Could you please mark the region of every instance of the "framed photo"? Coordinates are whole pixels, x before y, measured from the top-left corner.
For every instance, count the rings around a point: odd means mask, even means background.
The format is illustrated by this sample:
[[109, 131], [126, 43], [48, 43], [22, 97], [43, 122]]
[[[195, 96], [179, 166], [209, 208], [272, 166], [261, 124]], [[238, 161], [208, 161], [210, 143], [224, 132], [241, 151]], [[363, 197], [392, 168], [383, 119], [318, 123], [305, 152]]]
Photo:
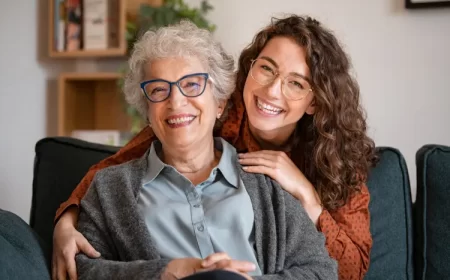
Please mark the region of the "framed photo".
[[410, 9], [429, 8], [448, 7], [450, 7], [450, 0], [406, 0], [406, 8]]

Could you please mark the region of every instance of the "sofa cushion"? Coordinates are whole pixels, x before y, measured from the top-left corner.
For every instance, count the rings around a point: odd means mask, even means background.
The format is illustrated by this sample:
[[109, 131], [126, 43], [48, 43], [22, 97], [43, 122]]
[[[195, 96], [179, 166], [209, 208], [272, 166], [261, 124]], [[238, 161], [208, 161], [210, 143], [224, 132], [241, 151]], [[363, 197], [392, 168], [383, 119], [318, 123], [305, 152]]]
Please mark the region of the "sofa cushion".
[[41, 247], [39, 238], [27, 224], [23, 220], [13, 213], [6, 211], [0, 209], [0, 279], [10, 280], [19, 279], [50, 279], [50, 274], [45, 262], [44, 251]]
[[381, 147], [378, 150], [380, 160], [377, 166], [371, 170], [367, 184], [370, 192], [371, 198], [369, 205], [371, 220], [371, 232], [373, 240], [373, 245], [370, 256], [370, 264], [368, 273], [366, 275], [365, 279], [413, 279], [413, 251], [413, 242], [412, 238], [413, 230], [412, 226], [411, 195], [407, 167], [401, 152], [393, 148]]
[[450, 236], [450, 147], [435, 145], [425, 145], [416, 154], [417, 178], [417, 196], [414, 209], [415, 213], [414, 217], [415, 221], [416, 237], [416, 278], [429, 280], [440, 279], [450, 279], [450, 252], [449, 248]]
[[53, 138], [45, 138], [36, 143], [35, 149], [35, 160], [33, 186], [32, 204], [30, 218], [30, 225], [42, 239], [49, 254], [52, 248], [52, 238], [54, 217], [57, 209], [62, 202], [66, 201], [74, 189], [87, 172], [90, 167], [105, 158], [114, 154], [120, 148], [90, 143], [72, 138], [55, 137]]

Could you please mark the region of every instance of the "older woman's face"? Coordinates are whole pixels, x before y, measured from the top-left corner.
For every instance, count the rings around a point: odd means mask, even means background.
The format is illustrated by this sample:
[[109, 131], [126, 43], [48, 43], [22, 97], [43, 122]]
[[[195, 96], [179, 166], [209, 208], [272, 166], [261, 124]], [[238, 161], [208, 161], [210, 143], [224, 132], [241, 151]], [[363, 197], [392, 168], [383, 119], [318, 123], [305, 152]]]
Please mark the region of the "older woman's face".
[[[204, 91], [200, 96], [194, 97], [187, 97], [182, 94], [177, 86], [172, 86], [170, 96], [165, 100], [161, 102], [155, 103], [148, 101], [148, 118], [155, 134], [162, 143], [164, 145], [174, 148], [181, 148], [199, 144], [206, 139], [211, 139], [216, 118], [222, 111], [222, 105], [217, 102], [213, 95], [211, 81], [208, 80]], [[181, 58], [167, 58], [155, 60], [148, 64], [145, 73], [145, 80], [162, 79], [170, 82], [174, 82], [187, 75], [198, 73], [205, 73], [206, 69], [197, 58]]]

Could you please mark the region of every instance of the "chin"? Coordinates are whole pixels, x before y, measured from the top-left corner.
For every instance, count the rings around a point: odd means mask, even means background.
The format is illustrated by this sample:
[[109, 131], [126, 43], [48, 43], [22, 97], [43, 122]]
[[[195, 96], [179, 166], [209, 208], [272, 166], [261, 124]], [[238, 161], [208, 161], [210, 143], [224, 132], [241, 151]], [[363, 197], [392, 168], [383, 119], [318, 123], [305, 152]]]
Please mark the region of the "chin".
[[275, 120], [268, 121], [268, 120], [258, 117], [257, 115], [253, 113], [254, 114], [248, 114], [248, 116], [249, 124], [254, 128], [261, 131], [270, 131], [278, 129], [281, 126], [277, 125], [277, 124]]

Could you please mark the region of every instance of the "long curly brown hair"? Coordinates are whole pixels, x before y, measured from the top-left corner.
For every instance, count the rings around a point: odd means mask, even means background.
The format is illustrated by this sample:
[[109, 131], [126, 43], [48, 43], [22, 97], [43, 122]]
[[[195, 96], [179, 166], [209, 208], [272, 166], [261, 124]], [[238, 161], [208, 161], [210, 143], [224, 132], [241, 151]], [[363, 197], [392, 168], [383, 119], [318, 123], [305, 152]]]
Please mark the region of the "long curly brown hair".
[[293, 39], [306, 50], [306, 61], [310, 70], [314, 99], [315, 111], [314, 115], [304, 115], [299, 121], [293, 136], [293, 160], [315, 187], [325, 208], [329, 210], [334, 210], [346, 203], [350, 195], [360, 190], [361, 185], [366, 182], [369, 169], [377, 160], [374, 141], [366, 135], [366, 119], [365, 114], [360, 104], [360, 91], [357, 83], [350, 73], [351, 65], [349, 58], [334, 35], [317, 21], [311, 18], [294, 15], [282, 19], [272, 18], [271, 24], [256, 35], [252, 43], [244, 49], [240, 56], [238, 66], [236, 90], [235, 94], [242, 94], [251, 64], [251, 60], [257, 58], [270, 39], [281, 36]]

